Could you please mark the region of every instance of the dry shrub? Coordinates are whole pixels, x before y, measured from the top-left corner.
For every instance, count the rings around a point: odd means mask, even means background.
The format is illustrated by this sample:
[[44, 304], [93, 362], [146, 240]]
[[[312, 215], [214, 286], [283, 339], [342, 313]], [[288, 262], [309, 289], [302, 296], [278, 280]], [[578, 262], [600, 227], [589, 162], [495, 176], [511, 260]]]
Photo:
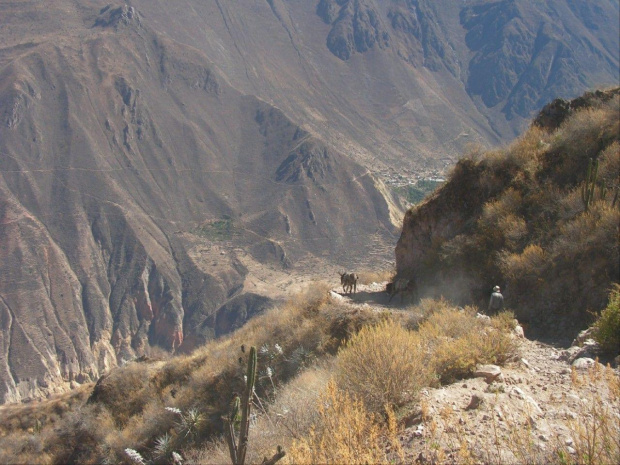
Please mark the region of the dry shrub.
[[327, 283], [323, 281], [317, 281], [312, 283], [301, 293], [290, 299], [287, 306], [297, 307], [302, 309], [304, 314], [317, 314], [329, 301], [329, 293], [331, 286]]
[[443, 298], [436, 299], [428, 298], [423, 298], [419, 303], [414, 309], [413, 311], [422, 315], [422, 321], [426, 321], [433, 315], [440, 312], [453, 309], [454, 305], [449, 301]]
[[338, 349], [345, 344], [364, 327], [378, 323], [380, 319], [380, 315], [376, 312], [363, 310], [351, 312], [350, 307], [334, 305], [327, 310], [329, 325], [326, 331], [329, 336], [325, 349], [327, 353], [333, 354], [337, 353]]
[[113, 371], [99, 383], [95, 386], [90, 400], [106, 406], [114, 416], [115, 420], [119, 426], [126, 424], [131, 417], [140, 413], [148, 401], [154, 394], [154, 389], [150, 382], [151, 376], [148, 364], [131, 362], [123, 367]]
[[446, 339], [435, 345], [432, 356], [432, 367], [438, 373], [440, 381], [444, 384], [449, 384], [459, 379], [466, 378], [472, 374], [477, 364], [478, 351], [476, 347], [472, 345], [469, 337], [465, 336], [455, 339]]
[[480, 231], [487, 235], [493, 233], [502, 234], [503, 230], [502, 223], [506, 222], [505, 217], [517, 218], [515, 213], [518, 212], [523, 202], [521, 195], [516, 189], [508, 188], [497, 200], [489, 202], [484, 205], [483, 212], [478, 224]]
[[431, 348], [446, 339], [457, 339], [479, 329], [480, 325], [479, 321], [475, 317], [475, 311], [472, 307], [462, 311], [458, 310], [452, 306], [444, 305], [440, 310], [433, 313], [420, 327], [419, 331], [427, 345]]
[[[566, 120], [554, 135], [550, 150], [551, 156], [547, 163], [556, 181], [561, 185], [574, 185], [582, 180], [590, 157], [596, 157], [599, 151], [603, 150], [616, 140], [620, 131], [620, 121], [618, 117], [618, 99], [616, 98], [601, 107], [582, 110], [574, 114]], [[561, 153], [561, 159], [556, 159]]]
[[545, 252], [539, 245], [529, 245], [520, 253], [511, 253], [505, 252], [499, 257], [507, 279], [516, 280], [527, 278], [537, 277], [543, 269], [547, 259]]
[[446, 384], [471, 375], [478, 364], [493, 363], [501, 364], [514, 356], [518, 348], [514, 338], [509, 333], [510, 326], [513, 325], [514, 316], [510, 313], [503, 313], [493, 317], [490, 324], [476, 318], [473, 313], [473, 309], [468, 309], [461, 311], [454, 309], [445, 309], [434, 314], [420, 326], [420, 333], [426, 347], [430, 354], [432, 367], [442, 383]]
[[515, 164], [521, 167], [522, 170], [531, 175], [533, 175], [539, 168], [539, 159], [540, 155], [549, 148], [550, 135], [544, 130], [536, 126], [532, 126], [506, 150], [506, 157], [510, 159]]
[[[620, 221], [620, 211], [606, 202], [598, 201], [593, 203], [588, 211], [567, 222], [561, 227], [559, 235], [554, 242], [552, 249], [553, 254], [561, 257], [565, 260], [570, 261], [580, 256], [585, 258], [595, 253], [607, 256], [612, 253], [617, 256], [618, 252], [617, 232]], [[578, 266], [583, 263], [574, 263]]]
[[400, 406], [416, 398], [420, 389], [433, 383], [433, 374], [422, 349], [420, 336], [416, 333], [407, 330], [391, 320], [387, 320], [377, 325], [364, 328], [350, 340], [346, 347], [339, 352], [337, 361], [336, 374], [338, 386], [352, 393], [362, 400], [371, 411], [376, 412], [382, 411], [387, 406]]
[[512, 214], [508, 214], [500, 218], [497, 225], [504, 237], [505, 242], [504, 246], [514, 250], [525, 237], [528, 231], [527, 225], [525, 219]]
[[[615, 141], [601, 153], [598, 159], [599, 163], [598, 177], [600, 181], [605, 181], [607, 188], [613, 188], [619, 184], [620, 180], [620, 142]], [[611, 193], [611, 198], [613, 198], [613, 193]]]
[[0, 463], [5, 464], [49, 464], [54, 463], [52, 458], [44, 449], [44, 438], [39, 435], [22, 431], [16, 431], [0, 438]]
[[558, 212], [560, 220], [569, 220], [575, 217], [579, 214], [584, 211], [584, 204], [582, 198], [582, 187], [577, 187], [565, 194], [559, 202], [558, 207]]
[[516, 326], [513, 312], [503, 312], [491, 318], [491, 328], [482, 331], [478, 338], [474, 336], [474, 343], [478, 349], [478, 363], [484, 364], [488, 363], [502, 365], [508, 361], [515, 359], [519, 351], [519, 345], [517, 340], [510, 331]]
[[365, 404], [346, 391], [340, 390], [334, 382], [330, 382], [325, 391], [321, 395], [317, 403], [318, 418], [307, 437], [295, 441], [284, 459], [290, 463], [302, 465], [321, 463], [351, 464], [384, 463], [388, 461], [383, 446], [389, 433], [387, 428], [381, 425], [372, 413], [367, 412]]

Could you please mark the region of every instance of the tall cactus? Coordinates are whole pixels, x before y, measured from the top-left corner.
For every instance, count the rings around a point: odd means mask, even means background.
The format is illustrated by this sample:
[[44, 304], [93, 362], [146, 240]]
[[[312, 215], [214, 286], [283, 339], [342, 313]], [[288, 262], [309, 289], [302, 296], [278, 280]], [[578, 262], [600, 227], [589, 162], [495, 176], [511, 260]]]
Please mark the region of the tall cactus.
[[582, 189], [582, 200], [584, 204], [585, 210], [587, 212], [591, 203], [594, 198], [594, 195], [598, 172], [598, 160], [594, 161], [590, 158], [588, 164], [585, 180]]
[[[230, 455], [233, 465], [244, 465], [247, 450], [249, 433], [250, 419], [250, 411], [256, 378], [257, 364], [257, 353], [256, 348], [252, 346], [249, 352], [245, 389], [242, 397], [235, 395], [231, 404], [231, 410], [227, 419], [228, 424], [227, 435], [227, 439]], [[276, 454], [270, 459], [265, 459], [262, 464], [274, 464], [283, 457], [286, 456], [284, 450], [278, 445]], [[235, 432], [235, 425], [238, 420], [239, 414], [239, 410], [241, 410], [241, 421], [239, 427], [239, 432], [238, 441]], [[242, 352], [245, 352], [244, 348], [242, 345]]]
[[248, 441], [250, 418], [250, 411], [252, 398], [254, 391], [256, 376], [257, 354], [256, 348], [253, 345], [250, 349], [246, 377], [246, 385], [242, 400], [241, 409], [242, 407], [237, 459], [237, 463], [243, 465], [245, 461]]

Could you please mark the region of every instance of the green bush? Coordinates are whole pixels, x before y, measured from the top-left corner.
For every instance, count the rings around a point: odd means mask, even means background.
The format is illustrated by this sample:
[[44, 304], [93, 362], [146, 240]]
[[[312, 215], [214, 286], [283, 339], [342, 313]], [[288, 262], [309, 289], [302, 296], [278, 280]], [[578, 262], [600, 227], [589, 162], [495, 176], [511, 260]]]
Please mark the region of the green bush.
[[601, 348], [607, 352], [614, 353], [620, 353], [620, 284], [615, 284], [611, 292], [609, 298], [609, 302], [606, 308], [602, 311], [600, 316], [597, 320], [594, 325], [596, 329], [595, 340], [600, 344]]

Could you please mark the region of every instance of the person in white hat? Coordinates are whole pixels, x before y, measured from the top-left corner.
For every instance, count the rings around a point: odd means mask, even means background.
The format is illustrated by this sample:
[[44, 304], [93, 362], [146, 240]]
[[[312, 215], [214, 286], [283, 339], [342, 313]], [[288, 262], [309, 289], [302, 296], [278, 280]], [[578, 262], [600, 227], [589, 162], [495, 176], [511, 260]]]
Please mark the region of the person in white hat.
[[491, 295], [489, 302], [488, 309], [488, 313], [497, 313], [502, 309], [504, 304], [504, 300], [503, 296], [500, 291], [500, 286], [495, 286]]

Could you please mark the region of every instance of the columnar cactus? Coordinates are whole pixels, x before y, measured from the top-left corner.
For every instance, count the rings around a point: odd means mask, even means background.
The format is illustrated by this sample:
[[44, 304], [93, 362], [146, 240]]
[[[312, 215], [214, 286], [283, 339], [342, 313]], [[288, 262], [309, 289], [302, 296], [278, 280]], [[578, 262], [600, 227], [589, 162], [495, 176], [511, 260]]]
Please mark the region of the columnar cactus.
[[582, 188], [582, 200], [584, 204], [585, 210], [587, 213], [592, 200], [593, 200], [598, 172], [598, 160], [594, 162], [592, 159], [589, 159], [588, 166], [585, 179], [584, 184]]
[[[249, 433], [250, 419], [250, 412], [256, 378], [257, 366], [257, 353], [256, 349], [253, 345], [249, 352], [245, 389], [241, 398], [235, 395], [231, 404], [231, 410], [227, 418], [228, 427], [227, 432], [227, 438], [230, 455], [233, 465], [244, 465], [247, 450]], [[273, 465], [285, 455], [284, 450], [278, 445], [276, 454], [270, 459], [264, 459], [263, 464]], [[239, 409], [241, 414], [238, 437], [235, 432], [235, 425], [238, 421], [239, 415]], [[245, 347], [242, 345], [242, 352], [245, 352]]]

